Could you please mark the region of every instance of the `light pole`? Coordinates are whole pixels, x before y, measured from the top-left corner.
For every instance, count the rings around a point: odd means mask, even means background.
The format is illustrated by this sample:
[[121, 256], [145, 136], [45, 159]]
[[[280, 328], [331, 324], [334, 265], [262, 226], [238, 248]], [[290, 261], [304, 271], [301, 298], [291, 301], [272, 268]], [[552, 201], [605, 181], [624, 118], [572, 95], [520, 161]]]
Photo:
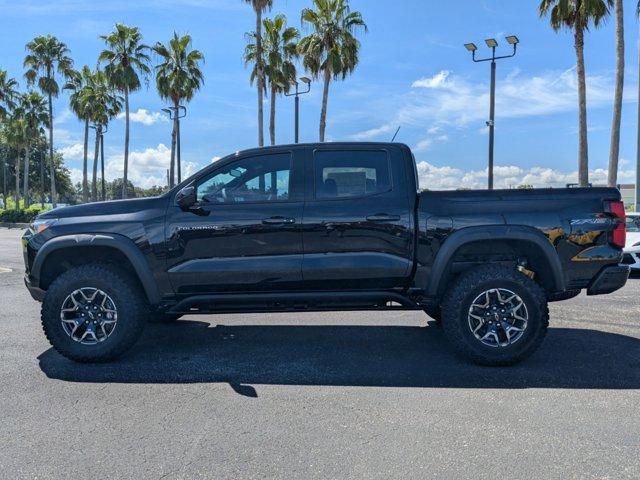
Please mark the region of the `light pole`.
[[299, 90], [299, 81], [294, 82], [295, 88], [295, 93], [285, 93], [285, 96], [289, 97], [291, 96], [295, 96], [295, 144], [299, 143], [299, 96], [305, 94], [309, 93], [311, 89], [311, 80], [307, 77], [301, 77], [299, 80], [307, 86], [307, 88], [304, 92]]
[[490, 105], [490, 119], [486, 123], [489, 128], [489, 148], [488, 171], [488, 188], [492, 191], [494, 183], [494, 149], [495, 127], [495, 100], [496, 78], [496, 60], [514, 57], [517, 52], [517, 45], [519, 42], [518, 36], [506, 36], [507, 42], [513, 46], [513, 53], [509, 55], [499, 56], [496, 57], [496, 49], [499, 43], [493, 38], [485, 40], [486, 45], [492, 50], [492, 56], [480, 59], [476, 58], [477, 46], [473, 43], [469, 43], [465, 44], [465, 48], [472, 53], [472, 60], [477, 63], [491, 61], [491, 67]]
[[109, 130], [106, 124], [102, 126], [100, 134], [100, 140], [101, 162], [101, 187], [102, 201], [106, 201], [105, 177], [104, 172], [104, 134]]
[[174, 121], [176, 126], [176, 156], [177, 170], [178, 184], [181, 183], [181, 156], [180, 133], [180, 119], [186, 117], [186, 107], [179, 105], [177, 106], [173, 106], [161, 109], [162, 111], [168, 114], [170, 119]]

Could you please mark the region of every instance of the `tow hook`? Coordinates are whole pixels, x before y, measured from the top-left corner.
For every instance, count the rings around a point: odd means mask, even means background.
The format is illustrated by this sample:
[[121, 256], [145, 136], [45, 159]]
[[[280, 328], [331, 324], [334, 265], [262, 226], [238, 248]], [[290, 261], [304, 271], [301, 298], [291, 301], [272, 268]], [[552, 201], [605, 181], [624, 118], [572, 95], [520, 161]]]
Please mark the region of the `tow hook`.
[[520, 260], [522, 261], [519, 261], [517, 266], [517, 270], [528, 277], [533, 280], [535, 277], [535, 272], [526, 268], [527, 267], [527, 263], [528, 262]]

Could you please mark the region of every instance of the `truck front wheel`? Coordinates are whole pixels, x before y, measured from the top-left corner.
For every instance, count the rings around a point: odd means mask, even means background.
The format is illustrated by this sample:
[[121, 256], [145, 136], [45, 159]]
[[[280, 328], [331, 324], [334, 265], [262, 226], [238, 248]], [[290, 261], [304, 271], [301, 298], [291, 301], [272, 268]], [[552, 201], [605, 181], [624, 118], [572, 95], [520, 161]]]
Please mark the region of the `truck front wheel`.
[[442, 318], [444, 333], [457, 353], [477, 364], [492, 366], [512, 365], [530, 356], [542, 343], [548, 327], [548, 308], [545, 293], [537, 283], [516, 270], [500, 265], [488, 265], [473, 269], [459, 276], [455, 283], [447, 293], [442, 303]]
[[114, 266], [106, 264], [90, 264], [71, 269], [62, 274], [49, 286], [42, 304], [41, 321], [47, 339], [58, 352], [69, 359], [80, 362], [105, 362], [115, 359], [129, 349], [139, 337], [146, 322], [148, 307], [144, 294], [134, 281]]

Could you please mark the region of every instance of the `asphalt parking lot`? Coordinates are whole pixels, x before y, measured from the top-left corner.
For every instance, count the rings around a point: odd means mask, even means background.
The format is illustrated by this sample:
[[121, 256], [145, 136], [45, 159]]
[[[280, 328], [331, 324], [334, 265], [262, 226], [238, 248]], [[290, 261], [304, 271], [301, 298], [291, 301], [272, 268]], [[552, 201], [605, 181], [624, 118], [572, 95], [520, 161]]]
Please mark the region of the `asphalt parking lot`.
[[0, 229], [0, 478], [226, 478], [640, 478], [640, 280], [631, 280], [622, 291], [603, 297], [580, 297], [551, 307], [551, 327], [543, 348], [524, 364], [506, 370], [469, 366], [451, 355], [437, 327], [427, 325], [427, 316], [416, 313], [360, 313], [191, 316], [173, 325], [150, 325], [133, 351], [117, 363], [93, 366], [73, 364], [50, 349], [39, 325], [39, 306], [23, 287], [19, 231]]

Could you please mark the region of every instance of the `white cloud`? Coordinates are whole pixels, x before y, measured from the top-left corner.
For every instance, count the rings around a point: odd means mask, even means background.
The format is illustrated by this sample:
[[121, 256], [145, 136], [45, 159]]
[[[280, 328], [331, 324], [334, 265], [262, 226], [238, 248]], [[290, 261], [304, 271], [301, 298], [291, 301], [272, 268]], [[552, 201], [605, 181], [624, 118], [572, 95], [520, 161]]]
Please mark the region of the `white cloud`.
[[431, 77], [425, 77], [414, 82], [413, 81], [412, 88], [425, 88], [429, 89], [450, 88], [450, 85], [446, 82], [451, 72], [447, 70], [442, 70]]
[[82, 182], [83, 173], [81, 169], [75, 168], [70, 168], [69, 171], [71, 181], [73, 185], [75, 185]]
[[[153, 186], [167, 184], [167, 176], [166, 172], [170, 166], [171, 150], [163, 144], [159, 144], [156, 148], [150, 148], [140, 151], [131, 151], [129, 155], [129, 163], [128, 178], [134, 185], [149, 188]], [[105, 175], [108, 180], [112, 180], [123, 176], [123, 154], [110, 155], [106, 160], [105, 169]], [[182, 161], [182, 177], [186, 178], [190, 176], [198, 170], [198, 166], [194, 162]]]
[[221, 159], [223, 157], [218, 156], [214, 156], [211, 161], [211, 163], [214, 163]]
[[[136, 123], [140, 123], [144, 125], [149, 126], [154, 124], [158, 122], [164, 122], [168, 121], [166, 116], [159, 112], [150, 112], [145, 109], [139, 109], [134, 112], [130, 112], [130, 121]], [[116, 117], [119, 119], [125, 119], [125, 113], [123, 112]]]
[[418, 142], [413, 149], [415, 153], [416, 152], [423, 152], [428, 150], [432, 147], [433, 143], [433, 139], [428, 138]]
[[[421, 79], [413, 83], [414, 90], [406, 96], [405, 103], [399, 110], [396, 121], [402, 125], [437, 126], [452, 126], [463, 127], [472, 122], [485, 120], [488, 114], [489, 90], [487, 85], [468, 81], [465, 77], [453, 75], [446, 71], [442, 71], [432, 77]], [[523, 76], [516, 69], [498, 82], [496, 100], [496, 118], [518, 118], [553, 114], [577, 110], [577, 83], [574, 68], [560, 72], [551, 71], [529, 77]], [[587, 93], [590, 108], [608, 105], [612, 102], [613, 84], [611, 76], [592, 75], [587, 78]]]
[[[487, 128], [483, 126], [488, 116], [489, 98], [489, 86], [485, 83], [472, 82], [466, 77], [454, 74], [446, 69], [413, 82], [411, 90], [399, 97], [394, 97], [389, 105], [392, 110], [385, 112], [385, 122], [380, 126], [350, 136], [355, 140], [383, 139], [383, 135], [393, 131], [396, 125], [402, 125], [403, 129], [427, 131], [427, 135], [416, 140], [416, 149], [424, 151], [432, 147], [435, 142], [447, 140], [453, 133], [458, 137], [461, 131], [470, 129], [475, 132], [486, 134]], [[507, 119], [550, 115], [577, 111], [577, 83], [575, 68], [559, 71], [547, 71], [526, 77], [517, 67], [497, 80], [496, 113], [498, 127]], [[609, 108], [613, 100], [614, 83], [611, 74], [595, 74], [587, 76], [587, 93], [590, 109], [605, 107]], [[636, 100], [635, 93], [628, 89], [624, 101]]]
[[356, 141], [362, 141], [373, 140], [378, 138], [383, 135], [392, 133], [395, 130], [392, 124], [385, 125], [351, 135], [350, 138]]
[[64, 160], [79, 160], [83, 159], [84, 148], [82, 143], [75, 143], [68, 146], [59, 149], [59, 151], [63, 156]]
[[[511, 165], [499, 165], [494, 167], [494, 183], [496, 188], [515, 188], [520, 185], [531, 185], [538, 188], [550, 187], [555, 188], [565, 187], [569, 183], [577, 183], [578, 175], [577, 171], [567, 172], [551, 168], [536, 166], [527, 169]], [[460, 188], [477, 189], [485, 189], [487, 184], [487, 170], [464, 170], [456, 167], [446, 166], [436, 166], [421, 160], [417, 165], [420, 187], [432, 190], [451, 190]], [[605, 185], [607, 180], [607, 171], [603, 168], [590, 171], [590, 182], [597, 185]], [[634, 182], [635, 177], [635, 170], [621, 170], [618, 177], [620, 183]]]
[[67, 108], [58, 113], [54, 113], [54, 129], [56, 125], [64, 124], [65, 123], [74, 117], [74, 116], [71, 111]]

